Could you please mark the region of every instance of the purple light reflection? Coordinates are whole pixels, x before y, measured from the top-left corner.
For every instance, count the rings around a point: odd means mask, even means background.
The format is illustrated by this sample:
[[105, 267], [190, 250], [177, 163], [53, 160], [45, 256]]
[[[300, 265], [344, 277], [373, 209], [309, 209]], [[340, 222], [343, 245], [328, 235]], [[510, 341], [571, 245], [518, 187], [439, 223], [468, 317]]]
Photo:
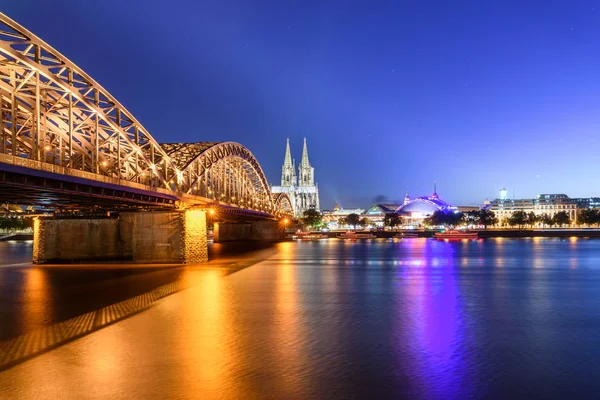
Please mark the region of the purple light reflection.
[[[451, 399], [468, 397], [471, 387], [465, 372], [467, 361], [464, 357], [465, 337], [464, 306], [461, 300], [459, 287], [456, 278], [455, 253], [468, 243], [425, 240], [423, 241], [407, 241], [405, 248], [410, 257], [399, 264], [397, 277], [401, 278], [397, 294], [400, 298], [398, 304], [409, 304], [402, 312], [410, 313], [410, 326], [398, 327], [404, 330], [403, 340], [412, 341], [412, 353], [409, 362], [421, 389], [428, 391], [427, 397]], [[406, 349], [405, 342], [400, 347]], [[397, 362], [407, 363], [406, 359]]]

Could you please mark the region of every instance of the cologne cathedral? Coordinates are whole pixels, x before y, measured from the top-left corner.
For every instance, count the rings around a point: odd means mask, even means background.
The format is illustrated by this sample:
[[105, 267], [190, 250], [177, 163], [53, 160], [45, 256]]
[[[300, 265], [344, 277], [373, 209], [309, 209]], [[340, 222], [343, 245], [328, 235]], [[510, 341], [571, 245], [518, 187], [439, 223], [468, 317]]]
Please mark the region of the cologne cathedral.
[[295, 216], [299, 218], [303, 216], [304, 211], [312, 208], [319, 211], [319, 200], [318, 187], [315, 183], [314, 178], [314, 168], [310, 165], [307, 148], [306, 138], [305, 137], [301, 162], [298, 168], [298, 176], [296, 175], [295, 162], [292, 160], [290, 148], [289, 137], [287, 140], [284, 162], [282, 167], [281, 186], [272, 186], [271, 193], [287, 193], [291, 200]]

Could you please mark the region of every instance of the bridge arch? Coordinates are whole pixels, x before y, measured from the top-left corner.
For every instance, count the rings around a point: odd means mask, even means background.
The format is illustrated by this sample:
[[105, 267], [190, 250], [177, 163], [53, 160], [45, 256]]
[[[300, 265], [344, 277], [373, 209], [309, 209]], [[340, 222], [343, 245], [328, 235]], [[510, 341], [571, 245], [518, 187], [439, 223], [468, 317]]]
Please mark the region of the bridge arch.
[[276, 210], [267, 180], [259, 163], [249, 150], [240, 144], [229, 142], [206, 142], [187, 144], [159, 144], [136, 118], [106, 90], [76, 65], [38, 37], [0, 12], [0, 162], [21, 165], [28, 161], [27, 167], [114, 183], [191, 196], [200, 196], [213, 201], [221, 201], [271, 214]]
[[272, 195], [275, 212], [278, 216], [283, 217], [287, 217], [292, 218], [294, 215], [294, 211], [291, 199], [290, 198], [287, 193], [274, 193]]
[[181, 143], [170, 143], [161, 145], [166, 152], [176, 163], [181, 173], [177, 180], [169, 182], [171, 189], [211, 199], [235, 204], [241, 207], [274, 211], [270, 190], [266, 177], [260, 165], [252, 153], [246, 147], [234, 142], [200, 142], [191, 144]]

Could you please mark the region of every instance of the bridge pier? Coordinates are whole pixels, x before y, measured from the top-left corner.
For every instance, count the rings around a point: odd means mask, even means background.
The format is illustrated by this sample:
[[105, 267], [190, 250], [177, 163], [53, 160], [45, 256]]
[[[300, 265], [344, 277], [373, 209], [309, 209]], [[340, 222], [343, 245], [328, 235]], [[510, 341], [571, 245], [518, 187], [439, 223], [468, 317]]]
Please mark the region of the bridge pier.
[[199, 263], [208, 261], [206, 226], [206, 212], [202, 210], [188, 210], [182, 211], [124, 212], [117, 218], [80, 219], [36, 218], [34, 225], [34, 242], [33, 263], [101, 261], [109, 260], [132, 261], [136, 263]]
[[275, 241], [285, 239], [285, 230], [279, 225], [277, 221], [252, 221], [254, 222], [234, 223], [214, 223], [214, 241], [217, 243], [221, 242], [242, 241]]

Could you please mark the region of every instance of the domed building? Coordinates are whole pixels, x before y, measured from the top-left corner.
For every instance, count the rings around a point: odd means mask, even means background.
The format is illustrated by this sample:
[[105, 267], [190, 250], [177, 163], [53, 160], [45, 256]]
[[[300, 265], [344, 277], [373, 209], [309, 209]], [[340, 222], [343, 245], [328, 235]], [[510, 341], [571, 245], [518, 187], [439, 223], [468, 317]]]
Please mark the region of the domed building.
[[399, 215], [402, 216], [409, 225], [419, 225], [423, 220], [437, 211], [450, 212], [454, 212], [456, 208], [442, 200], [437, 193], [435, 183], [434, 185], [434, 193], [429, 196], [422, 196], [411, 199], [407, 192], [402, 206], [398, 210]]

